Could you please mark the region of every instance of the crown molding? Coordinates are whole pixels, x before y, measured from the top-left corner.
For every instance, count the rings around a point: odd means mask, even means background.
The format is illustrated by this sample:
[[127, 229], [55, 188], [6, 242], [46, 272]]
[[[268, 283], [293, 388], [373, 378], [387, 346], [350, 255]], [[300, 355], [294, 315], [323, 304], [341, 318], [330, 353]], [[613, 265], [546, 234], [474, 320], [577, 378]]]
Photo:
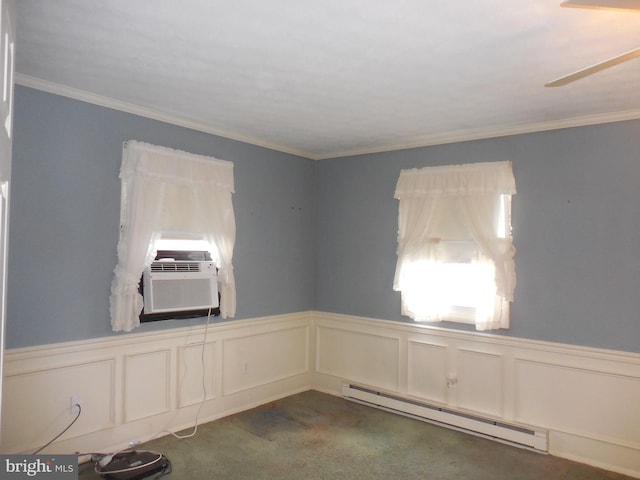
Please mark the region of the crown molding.
[[187, 118], [162, 112], [152, 108], [144, 107], [131, 103], [99, 95], [79, 89], [66, 86], [27, 75], [16, 73], [14, 82], [19, 85], [100, 106], [128, 113], [174, 125], [265, 148], [309, 159], [315, 159], [310, 153], [304, 151], [273, 143], [257, 138], [215, 128], [203, 123], [191, 120]]
[[370, 149], [357, 149], [333, 152], [315, 156], [314, 160], [321, 160], [369, 154], [382, 153], [392, 151], [418, 148], [455, 143], [517, 135], [579, 127], [640, 119], [640, 109], [626, 111], [589, 115], [545, 122], [532, 123], [516, 126], [506, 126], [495, 128], [478, 129], [444, 133], [439, 135], [425, 136], [410, 142], [388, 145]]
[[164, 113], [157, 110], [118, 100], [22, 74], [16, 72], [15, 79], [16, 83], [23, 86], [128, 113], [241, 142], [312, 160], [321, 160], [387, 152], [392, 151], [419, 148], [454, 143], [555, 130], [640, 119], [640, 109], [574, 117], [546, 122], [531, 123], [515, 126], [507, 126], [448, 132], [440, 134], [422, 136], [406, 142], [391, 144], [373, 148], [365, 148], [336, 151], [322, 154], [318, 154], [269, 142], [262, 139], [214, 128], [201, 122], [197, 122], [181, 116]]

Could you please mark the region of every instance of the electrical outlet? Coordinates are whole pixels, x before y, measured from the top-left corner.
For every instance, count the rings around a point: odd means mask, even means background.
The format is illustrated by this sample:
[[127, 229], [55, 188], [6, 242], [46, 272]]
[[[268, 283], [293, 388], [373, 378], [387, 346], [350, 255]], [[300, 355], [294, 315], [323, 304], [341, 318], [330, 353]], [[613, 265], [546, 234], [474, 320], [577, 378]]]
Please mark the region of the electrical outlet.
[[457, 378], [454, 376], [449, 376], [447, 379], [447, 384], [448, 388], [456, 388], [457, 386]]
[[70, 414], [73, 415], [78, 415], [80, 412], [83, 405], [82, 404], [82, 398], [80, 395], [76, 394], [71, 396], [70, 403]]

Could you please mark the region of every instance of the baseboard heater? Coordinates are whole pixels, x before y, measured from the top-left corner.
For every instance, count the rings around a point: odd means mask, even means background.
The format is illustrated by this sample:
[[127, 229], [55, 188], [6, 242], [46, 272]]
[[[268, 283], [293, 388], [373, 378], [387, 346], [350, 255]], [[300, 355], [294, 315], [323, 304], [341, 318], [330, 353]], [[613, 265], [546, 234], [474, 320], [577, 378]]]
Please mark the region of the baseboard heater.
[[547, 431], [520, 426], [485, 418], [411, 400], [356, 385], [345, 383], [342, 390], [343, 396], [347, 399], [432, 423], [437, 424], [458, 430], [516, 446], [544, 453], [548, 451]]

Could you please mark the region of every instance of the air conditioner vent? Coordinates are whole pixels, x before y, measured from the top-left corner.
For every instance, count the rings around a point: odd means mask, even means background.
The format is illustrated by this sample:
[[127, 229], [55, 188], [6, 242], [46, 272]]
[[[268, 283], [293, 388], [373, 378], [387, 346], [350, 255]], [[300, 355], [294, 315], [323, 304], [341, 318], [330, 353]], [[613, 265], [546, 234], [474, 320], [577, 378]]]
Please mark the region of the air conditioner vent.
[[203, 262], [193, 261], [155, 261], [143, 272], [144, 314], [197, 310], [208, 308], [218, 308], [217, 280], [215, 263], [208, 261]]
[[198, 272], [202, 271], [201, 267], [203, 262], [173, 261], [167, 261], [163, 262], [161, 261], [159, 262], [152, 262], [150, 268], [151, 272]]

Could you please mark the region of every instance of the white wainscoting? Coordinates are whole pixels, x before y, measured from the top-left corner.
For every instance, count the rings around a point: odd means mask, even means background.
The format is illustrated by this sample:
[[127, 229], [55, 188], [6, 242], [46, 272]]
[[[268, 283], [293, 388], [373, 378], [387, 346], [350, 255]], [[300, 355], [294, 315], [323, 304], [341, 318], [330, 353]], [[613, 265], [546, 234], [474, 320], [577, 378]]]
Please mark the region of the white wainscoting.
[[82, 415], [62, 438], [44, 451], [59, 453], [110, 451], [126, 447], [133, 439], [142, 441], [193, 426], [201, 402], [200, 422], [209, 421], [311, 388], [312, 313], [304, 312], [259, 319], [213, 323], [209, 325], [203, 350], [205, 326], [130, 334], [93, 340], [10, 350], [6, 351], [3, 414], [0, 450], [4, 453], [32, 452], [49, 441], [73, 420], [70, 397], [77, 396], [82, 400]]
[[32, 452], [51, 439], [71, 421], [71, 396], [80, 396], [83, 406], [80, 420], [45, 452], [110, 451], [127, 446], [132, 439], [142, 441], [192, 426], [206, 390], [199, 420], [209, 421], [311, 388], [340, 396], [345, 382], [474, 415], [549, 430], [549, 453], [640, 478], [640, 354], [636, 354], [550, 343], [320, 312], [303, 312], [264, 318], [216, 323], [209, 326], [203, 351], [204, 326], [147, 333], [134, 333], [92, 340], [10, 350], [6, 352], [3, 415], [0, 450], [4, 453]]
[[442, 407], [506, 422], [531, 426], [549, 431], [549, 453], [640, 478], [640, 355], [636, 354], [526, 340], [495, 335], [448, 330], [435, 327], [316, 312], [316, 367], [312, 384], [315, 389], [339, 395], [344, 381]]

